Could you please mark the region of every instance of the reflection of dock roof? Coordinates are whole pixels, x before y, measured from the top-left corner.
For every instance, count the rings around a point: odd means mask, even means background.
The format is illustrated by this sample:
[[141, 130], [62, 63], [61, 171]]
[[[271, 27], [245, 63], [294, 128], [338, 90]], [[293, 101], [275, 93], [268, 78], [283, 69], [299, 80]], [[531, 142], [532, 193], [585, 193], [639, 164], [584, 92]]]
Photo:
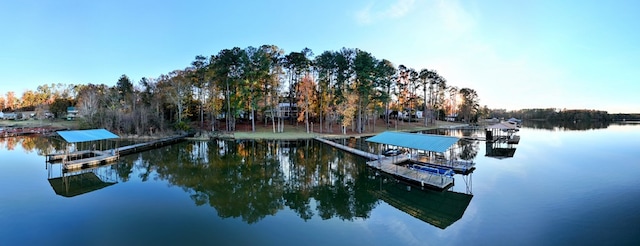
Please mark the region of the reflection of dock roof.
[[104, 182], [92, 172], [87, 172], [76, 175], [54, 178], [49, 180], [49, 182], [56, 194], [65, 197], [72, 197], [104, 188], [109, 186], [115, 184], [114, 182]]
[[516, 150], [515, 148], [493, 148], [492, 146], [488, 145], [486, 149], [486, 153], [485, 156], [494, 158], [499, 159], [511, 158], [515, 156], [514, 155]]
[[382, 187], [372, 191], [377, 197], [392, 206], [412, 216], [439, 228], [444, 229], [451, 225], [462, 217], [474, 195], [448, 191], [437, 192], [426, 190], [425, 191], [419, 190], [408, 191], [404, 185], [393, 182], [383, 182]]
[[426, 134], [421, 134], [398, 132], [391, 132], [387, 131], [367, 139], [366, 141], [375, 143], [391, 145], [408, 148], [428, 151], [437, 152], [444, 152], [459, 140], [457, 137], [449, 136]]
[[110, 132], [105, 129], [94, 129], [90, 130], [82, 130], [60, 131], [57, 132], [63, 139], [69, 143], [96, 141], [110, 139], [118, 138], [120, 137]]

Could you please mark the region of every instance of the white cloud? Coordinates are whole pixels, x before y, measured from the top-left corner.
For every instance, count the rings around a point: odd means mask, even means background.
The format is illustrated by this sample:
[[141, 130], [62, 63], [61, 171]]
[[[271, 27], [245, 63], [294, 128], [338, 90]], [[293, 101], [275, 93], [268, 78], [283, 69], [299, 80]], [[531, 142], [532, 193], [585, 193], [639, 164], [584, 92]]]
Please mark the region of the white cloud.
[[472, 31], [473, 27], [474, 27], [476, 22], [471, 14], [462, 7], [458, 1], [449, 1], [439, 0], [436, 5], [437, 14], [440, 20], [442, 28], [451, 34], [460, 35]]
[[373, 8], [376, 6], [373, 2], [369, 4], [362, 9], [356, 12], [355, 17], [359, 24], [370, 24], [379, 21], [390, 19], [395, 19], [403, 17], [409, 13], [412, 9], [415, 4], [415, 0], [397, 0], [396, 2], [381, 9]]
[[387, 16], [393, 18], [399, 18], [407, 14], [415, 4], [415, 0], [399, 0], [383, 13], [383, 16]]
[[362, 9], [356, 12], [355, 17], [358, 23], [363, 24], [369, 24], [373, 22], [371, 8], [372, 10], [372, 4], [370, 4], [368, 5]]

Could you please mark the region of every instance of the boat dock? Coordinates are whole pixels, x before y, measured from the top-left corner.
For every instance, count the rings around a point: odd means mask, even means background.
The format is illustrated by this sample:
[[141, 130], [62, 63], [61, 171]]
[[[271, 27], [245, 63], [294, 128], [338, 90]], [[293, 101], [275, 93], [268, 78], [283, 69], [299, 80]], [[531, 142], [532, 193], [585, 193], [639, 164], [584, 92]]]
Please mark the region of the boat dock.
[[187, 135], [165, 138], [143, 143], [135, 144], [116, 148], [102, 151], [98, 150], [90, 150], [76, 151], [68, 153], [55, 153], [47, 155], [47, 162], [61, 162], [63, 170], [67, 171], [71, 170], [87, 168], [93, 166], [107, 164], [105, 163], [116, 161], [120, 156], [139, 152], [179, 142], [185, 139]]
[[378, 170], [393, 176], [419, 185], [423, 187], [427, 186], [436, 189], [443, 190], [453, 185], [454, 181], [453, 177], [410, 168], [399, 164], [409, 160], [411, 158], [407, 155], [389, 156], [378, 155], [346, 146], [335, 142], [320, 138], [313, 138], [316, 140], [337, 148], [369, 159], [370, 161], [366, 162], [367, 166]]

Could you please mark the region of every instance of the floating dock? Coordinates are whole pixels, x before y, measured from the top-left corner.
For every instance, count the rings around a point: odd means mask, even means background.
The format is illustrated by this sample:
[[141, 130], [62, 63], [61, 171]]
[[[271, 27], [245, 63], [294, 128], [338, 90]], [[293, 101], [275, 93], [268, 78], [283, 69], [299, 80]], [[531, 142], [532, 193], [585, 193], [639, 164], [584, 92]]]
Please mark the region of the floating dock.
[[406, 155], [390, 156], [377, 155], [364, 151], [353, 148], [324, 139], [320, 138], [313, 138], [316, 140], [340, 149], [369, 159], [370, 161], [366, 162], [367, 166], [373, 168], [400, 179], [425, 187], [436, 188], [434, 189], [443, 190], [451, 187], [454, 183], [453, 177], [421, 170], [413, 169], [398, 164], [408, 161], [410, 157]]
[[412, 169], [402, 165], [397, 165], [410, 159], [405, 155], [400, 156], [386, 157], [376, 160], [368, 161], [367, 165], [388, 174], [398, 177], [407, 181], [412, 181], [423, 186], [427, 186], [441, 190], [448, 188], [454, 184], [454, 178], [449, 176], [416, 169]]
[[88, 154], [92, 157], [85, 158], [81, 158], [69, 161], [63, 160], [63, 170], [68, 170], [79, 169], [96, 165], [101, 165], [117, 160], [119, 156], [114, 152], [110, 150], [108, 151], [90, 151]]

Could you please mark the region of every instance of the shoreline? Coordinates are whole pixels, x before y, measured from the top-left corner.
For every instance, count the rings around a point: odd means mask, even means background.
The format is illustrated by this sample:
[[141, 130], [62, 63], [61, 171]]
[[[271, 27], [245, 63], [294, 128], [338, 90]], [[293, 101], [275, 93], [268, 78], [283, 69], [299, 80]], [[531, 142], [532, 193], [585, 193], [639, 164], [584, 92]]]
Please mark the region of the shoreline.
[[[313, 132], [307, 133], [305, 128], [301, 125], [285, 125], [285, 131], [280, 133], [273, 133], [271, 126], [263, 127], [264, 126], [257, 127], [255, 132], [242, 130], [233, 132], [226, 132], [218, 131], [214, 132], [208, 131], [204, 131], [196, 132], [195, 136], [186, 138], [186, 140], [195, 141], [206, 141], [218, 139], [239, 140], [289, 140], [287, 141], [312, 139], [318, 137], [330, 139], [356, 138], [373, 136], [386, 131], [413, 132], [431, 130], [441, 128], [459, 127], [468, 126], [468, 124], [455, 122], [438, 121], [425, 127], [423, 122], [402, 122], [393, 127], [376, 127], [374, 131], [368, 131], [364, 133], [356, 133], [349, 131], [345, 134], [337, 133], [329, 133]], [[49, 127], [59, 129], [78, 129], [77, 122], [73, 121], [59, 120], [24, 120], [20, 121], [0, 120], [0, 127]], [[167, 137], [164, 133], [160, 136], [140, 135], [130, 135], [126, 134], [119, 137], [122, 139], [155, 139]]]
[[361, 133], [349, 133], [345, 134], [333, 133], [326, 133], [314, 132], [306, 133], [306, 131], [300, 131], [294, 126], [285, 127], [285, 132], [279, 133], [273, 133], [273, 131], [240, 131], [225, 133], [221, 132], [217, 133], [206, 132], [202, 135], [187, 138], [187, 140], [202, 141], [217, 139], [242, 140], [290, 140], [288, 141], [311, 139], [318, 137], [328, 139], [336, 139], [353, 138], [370, 137], [386, 131], [410, 132], [414, 132], [430, 130], [446, 127], [454, 127], [452, 128], [467, 126], [469, 124], [461, 123], [457, 123], [442, 121], [436, 121], [436, 123], [428, 126], [419, 126], [414, 124], [405, 123], [406, 125], [397, 128], [376, 128], [377, 131]]

